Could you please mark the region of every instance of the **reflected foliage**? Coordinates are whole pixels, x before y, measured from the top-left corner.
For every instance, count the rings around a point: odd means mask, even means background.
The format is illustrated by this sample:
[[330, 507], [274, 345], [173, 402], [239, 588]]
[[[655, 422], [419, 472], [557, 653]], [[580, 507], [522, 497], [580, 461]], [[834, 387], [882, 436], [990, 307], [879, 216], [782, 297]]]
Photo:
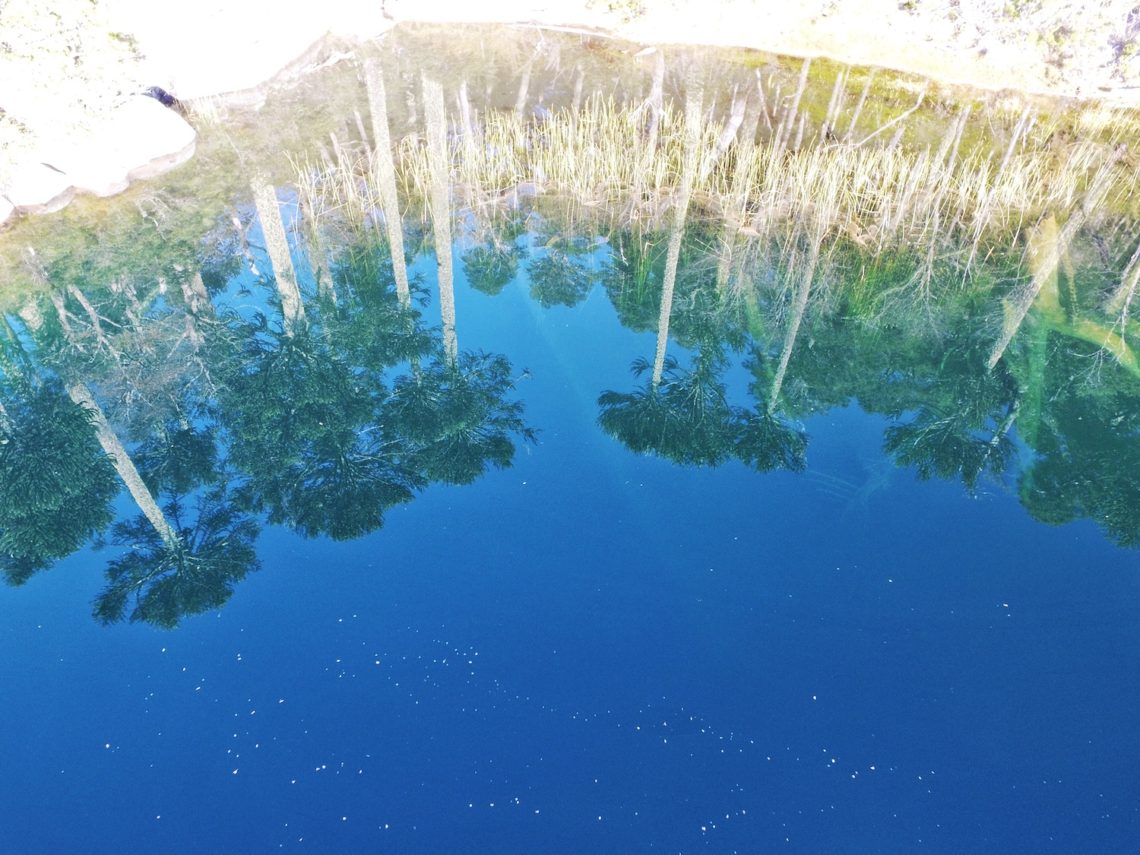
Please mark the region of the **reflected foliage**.
[[748, 388], [756, 403], [751, 410], [739, 410], [737, 414], [738, 425], [734, 453], [746, 466], [762, 472], [780, 469], [791, 471], [805, 470], [808, 436], [805, 430], [769, 408], [767, 398], [771, 383], [767, 361], [759, 347], [753, 345], [745, 365], [754, 379]]
[[244, 350], [245, 361], [228, 376], [220, 398], [224, 422], [231, 438], [230, 463], [248, 476], [237, 493], [249, 509], [266, 512], [270, 522], [289, 525], [307, 537], [327, 534], [338, 539], [356, 537], [381, 526], [385, 509], [412, 498], [412, 489], [420, 483], [416, 475], [405, 468], [387, 446], [375, 416], [384, 387], [356, 373], [327, 342], [308, 329], [289, 335], [272, 331], [264, 322], [258, 322]]
[[[730, 456], [735, 440], [735, 413], [727, 403], [723, 384], [716, 377], [717, 359], [698, 359], [696, 369], [689, 371], [681, 370], [675, 358], [667, 357], [660, 384], [648, 382], [641, 388], [629, 393], [606, 391], [599, 396], [599, 423], [603, 429], [635, 452], [657, 454], [680, 464], [714, 466], [721, 464]], [[643, 357], [633, 363], [631, 370], [636, 378], [651, 372], [651, 365]]]
[[521, 261], [527, 256], [527, 249], [517, 241], [527, 233], [528, 212], [517, 207], [492, 207], [488, 209], [480, 206], [471, 212], [475, 220], [475, 245], [463, 252], [461, 256], [462, 266], [469, 285], [476, 290], [489, 296], [496, 296], [518, 275]]
[[[227, 602], [238, 582], [259, 566], [254, 545], [263, 522], [285, 525], [303, 537], [357, 538], [382, 527], [385, 512], [434, 482], [469, 484], [490, 468], [510, 466], [517, 438], [533, 440], [520, 403], [509, 398], [514, 386], [511, 365], [502, 355], [463, 353], [453, 362], [444, 357], [440, 333], [422, 325], [419, 308], [396, 297], [387, 246], [369, 237], [330, 254], [329, 279], [318, 296], [308, 295], [304, 320], [284, 325], [273, 276], [250, 280], [239, 267], [237, 288], [188, 271], [178, 286], [144, 292], [129, 280], [88, 295], [67, 282], [21, 309], [22, 333], [5, 324], [0, 355], [0, 569], [16, 584], [111, 529], [106, 587], [94, 604], [94, 616], [104, 624], [126, 619], [166, 627]], [[125, 487], [141, 514], [113, 525], [113, 499]], [[208, 269], [220, 278], [232, 267], [219, 260]], [[413, 278], [412, 297], [425, 296]]]
[[[717, 286], [718, 241], [713, 223], [695, 219], [687, 222], [682, 238], [675, 288], [670, 334], [683, 346], [694, 348], [711, 341], [721, 342], [734, 350], [741, 350], [747, 342], [747, 332], [738, 301], [726, 290]], [[640, 225], [612, 230], [608, 235], [611, 251], [599, 274], [601, 284], [623, 324], [637, 331], [654, 331], [658, 324], [668, 245], [668, 234], [646, 231]]]
[[[711, 348], [698, 353], [693, 370], [682, 370], [675, 358], [667, 356], [661, 382], [655, 386], [651, 381], [633, 392], [605, 391], [599, 397], [599, 423], [603, 430], [635, 452], [654, 454], [684, 465], [718, 466], [733, 458], [760, 472], [781, 469], [800, 471], [806, 466], [807, 435], [761, 407], [753, 411], [729, 404], [724, 385], [718, 375], [726, 367], [726, 359], [720, 351]], [[647, 360], [640, 358], [631, 366], [635, 376], [643, 376], [652, 369]]]
[[664, 234], [648, 233], [638, 227], [629, 229], [615, 229], [609, 236], [611, 252], [608, 262], [601, 271], [602, 286], [624, 325], [636, 331], [656, 330], [660, 309], [661, 291], [666, 261], [668, 237]]
[[1033, 459], [1019, 481], [1019, 496], [1034, 518], [1054, 525], [1087, 517], [1097, 520], [1116, 543], [1128, 547], [1140, 546], [1140, 416], [1128, 385], [1117, 371], [1096, 379], [1087, 375], [1075, 381], [1066, 372], [1096, 357], [1088, 348], [1066, 348], [1057, 353], [1043, 381], [1053, 387], [1052, 404], [1042, 419]]
[[582, 265], [580, 261], [568, 254], [560, 251], [548, 251], [547, 253], [529, 263], [527, 269], [531, 282], [530, 295], [544, 308], [559, 306], [573, 307], [586, 298], [594, 283], [594, 278], [591, 272]]
[[[432, 335], [422, 324], [419, 308], [402, 305], [396, 294], [391, 257], [387, 244], [367, 240], [344, 248], [337, 254], [330, 271], [334, 287], [335, 301], [323, 300], [320, 306], [320, 323], [329, 336], [329, 341], [346, 363], [379, 376], [387, 369], [417, 356], [426, 356], [432, 348]], [[410, 283], [413, 293], [424, 296], [422, 282], [414, 277]]]
[[490, 296], [498, 295], [517, 275], [519, 268], [519, 250], [512, 245], [507, 247], [492, 245], [475, 247], [462, 254], [462, 266], [469, 283], [475, 289]]
[[806, 431], [791, 425], [761, 406], [754, 411], [744, 411], [739, 415], [733, 453], [745, 465], [760, 472], [776, 470], [801, 471], [805, 469], [808, 440]]
[[512, 437], [518, 435], [526, 441], [534, 441], [535, 434], [522, 419], [523, 407], [520, 402], [507, 400], [506, 395], [514, 386], [510, 362], [501, 355], [463, 352], [454, 366], [439, 354], [430, 363], [397, 380], [385, 409], [387, 431], [408, 451], [409, 466], [427, 480], [455, 484], [469, 484], [482, 475], [489, 465], [501, 469], [511, 465], [515, 449]]
[[[423, 320], [434, 297], [416, 274], [400, 296], [386, 237], [370, 226], [289, 228], [297, 258], [313, 257], [318, 277], [298, 273], [304, 316], [285, 324], [270, 258], [248, 240], [252, 212], [240, 206], [209, 221], [194, 241], [180, 236], [162, 265], [57, 257], [31, 269], [37, 289], [0, 324], [0, 570], [16, 584], [111, 530], [107, 586], [94, 605], [96, 619], [141, 621], [164, 627], [227, 602], [238, 582], [259, 566], [254, 544], [264, 523], [280, 525], [301, 536], [348, 540], [382, 528], [387, 512], [433, 484], [465, 485], [513, 463], [519, 442], [535, 441], [514, 385], [519, 372], [502, 353], [445, 353], [441, 333]], [[668, 235], [661, 231], [666, 204], [639, 207], [636, 217], [588, 204], [555, 205], [492, 190], [458, 220], [470, 226], [461, 260], [469, 287], [493, 298], [517, 279], [541, 308], [579, 306], [600, 283], [619, 321], [633, 333], [656, 333], [664, 367], [656, 383], [648, 358], [633, 362], [633, 389], [600, 391], [597, 420], [604, 432], [631, 450], [687, 466], [741, 465], [757, 472], [805, 470], [812, 417], [854, 404], [882, 418], [885, 454], [922, 478], [952, 479], [973, 494], [987, 485], [1013, 489], [1033, 517], [1054, 524], [1090, 517], [1122, 546], [1140, 546], [1140, 381], [1128, 358], [1138, 337], [1135, 317], [1104, 318], [1104, 301], [1122, 285], [1121, 269], [1135, 242], [1105, 251], [1061, 277], [1055, 305], [1035, 304], [992, 369], [986, 363], [1007, 306], [1027, 284], [1023, 248], [1014, 240], [979, 257], [967, 281], [952, 247], [872, 247], [876, 234], [853, 223], [805, 268], [802, 235], [770, 229], [759, 211], [742, 210], [740, 220], [703, 218], [696, 202], [684, 230], [671, 298], [664, 300]], [[116, 499], [125, 487], [143, 515], [113, 524]], [[415, 220], [404, 225], [409, 248], [426, 243]], [[795, 284], [810, 271], [811, 290], [797, 303]], [[778, 364], [782, 386], [776, 402], [769, 400]]]
[[47, 383], [34, 388], [3, 386], [0, 416], [0, 565], [8, 582], [20, 585], [36, 572], [79, 549], [88, 539], [104, 530], [112, 521], [111, 503], [119, 489], [114, 472], [95, 439], [90, 414], [68, 399], [55, 383]]
[[938, 374], [925, 382], [921, 402], [911, 417], [887, 427], [883, 446], [899, 465], [914, 466], [920, 478], [960, 479], [968, 491], [974, 491], [982, 474], [1000, 477], [1015, 454], [1010, 432], [1017, 414], [1017, 385], [1001, 365], [988, 372], [975, 353], [950, 351], [941, 362]]
[[127, 549], [108, 563], [106, 588], [95, 600], [92, 613], [99, 622], [106, 624], [124, 620], [149, 623], [162, 628], [173, 628], [186, 616], [198, 614], [222, 606], [232, 594], [234, 585], [260, 566], [254, 546], [260, 528], [253, 519], [238, 511], [220, 487], [206, 492], [194, 501], [195, 519], [192, 526], [183, 526], [184, 504], [174, 499], [163, 508], [180, 536], [176, 545], [166, 543], [147, 520], [141, 516], [115, 525], [111, 542]]
[[[936, 263], [927, 272], [922, 258], [904, 249], [867, 260], [858, 245], [841, 239], [816, 274], [809, 309], [804, 313], [777, 410], [767, 400], [783, 343], [790, 293], [779, 270], [781, 248], [760, 237], [749, 241], [727, 267], [736, 278], [720, 286], [710, 277], [715, 247], [686, 232], [670, 317], [669, 338], [698, 350], [691, 369], [683, 370], [670, 356], [658, 387], [649, 382], [630, 392], [604, 391], [599, 398], [599, 425], [633, 451], [659, 455], [683, 465], [717, 465], [734, 458], [753, 468], [799, 470], [805, 467], [808, 432], [794, 422], [852, 402], [887, 418], [882, 447], [897, 466], [912, 467], [919, 477], [957, 480], [971, 494], [987, 482], [996, 490], [1016, 482], [1021, 501], [1040, 520], [1058, 523], [1086, 517], [1095, 519], [1118, 544], [1136, 545], [1140, 505], [1136, 423], [1140, 416], [1140, 389], [1127, 363], [1073, 340], [1100, 329], [1040, 310], [1026, 320], [1023, 334], [991, 370], [985, 362], [1002, 319], [993, 302], [1002, 285], [1021, 276], [1016, 257], [992, 256], [964, 290], [955, 266]], [[619, 316], [632, 328], [647, 332], [657, 327], [664, 262], [664, 238], [634, 228], [611, 232], [612, 255], [602, 280]], [[749, 389], [757, 404], [750, 409], [732, 404], [706, 353], [711, 342], [725, 356], [747, 344], [744, 366], [754, 377]], [[1093, 306], [1089, 296], [1062, 295], [1063, 306]], [[634, 374], [645, 375], [650, 365], [639, 359]]]
[[213, 482], [218, 476], [218, 465], [216, 439], [212, 430], [174, 424], [165, 426], [161, 431], [149, 437], [140, 444], [134, 456], [136, 464], [148, 488], [153, 492], [167, 491], [180, 495], [188, 494], [199, 486]]

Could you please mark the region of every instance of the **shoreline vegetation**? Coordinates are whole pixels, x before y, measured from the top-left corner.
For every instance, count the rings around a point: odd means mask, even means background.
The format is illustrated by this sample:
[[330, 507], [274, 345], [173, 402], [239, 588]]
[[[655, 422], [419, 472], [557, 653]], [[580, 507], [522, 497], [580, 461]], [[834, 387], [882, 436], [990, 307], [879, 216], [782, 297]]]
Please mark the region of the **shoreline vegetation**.
[[[678, 44], [728, 46], [920, 74], [939, 85], [956, 84], [1003, 92], [1015, 98], [1035, 95], [1088, 100], [1134, 109], [1140, 104], [1140, 9], [1123, 0], [1095, 4], [1046, 0], [962, 4], [931, 0], [836, 2], [831, 0], [779, 5], [750, 0], [716, 0], [713, 7], [684, 0], [651, 4], [637, 0], [589, 0], [560, 5], [556, 12], [538, 3], [504, 0], [476, 10], [449, 0], [423, 2], [334, 0], [305, 16], [286, 16], [258, 5], [152, 9], [137, 0], [61, 1], [48, 8], [27, 0], [9, 0], [0, 19], [0, 161], [0, 188], [16, 199], [0, 210], [0, 222], [19, 212], [46, 213], [68, 202], [64, 178], [43, 170], [76, 175], [75, 189], [101, 196], [120, 191], [128, 180], [177, 164], [193, 154], [182, 137], [153, 154], [163, 162], [140, 173], [147, 156], [131, 152], [136, 163], [118, 163], [124, 156], [115, 138], [116, 111], [149, 86], [159, 85], [191, 107], [203, 97], [258, 104], [274, 77], [302, 74], [330, 58], [313, 59], [320, 36], [331, 33], [349, 50], [405, 21], [506, 23], [603, 36], [646, 45]], [[44, 182], [58, 193], [33, 204], [25, 199], [46, 194]]]
[[[511, 463], [518, 444], [534, 440], [509, 356], [472, 350], [473, 300], [528, 301], [534, 311], [570, 311], [597, 293], [631, 335], [633, 387], [597, 388], [598, 428], [630, 449], [693, 467], [737, 462], [757, 472], [805, 470], [812, 416], [853, 404], [884, 418], [883, 450], [919, 475], [1013, 490], [1034, 517], [1055, 523], [1091, 516], [1121, 545], [1136, 545], [1140, 327], [1133, 311], [1140, 270], [1136, 115], [1087, 106], [1071, 108], [948, 95], [927, 82], [826, 62], [682, 48], [644, 49], [549, 31], [404, 28], [368, 52], [328, 54], [320, 69], [269, 93], [258, 111], [202, 103], [190, 114], [201, 131], [196, 165], [110, 199], [80, 200], [54, 217], [26, 218], [0, 238], [0, 468], [18, 485], [50, 454], [63, 481], [32, 501], [0, 503], [0, 572], [18, 585], [96, 535], [129, 549], [111, 561], [93, 614], [99, 621], [138, 620], [165, 626], [222, 604], [257, 563], [253, 543], [264, 524], [287, 525], [303, 536], [351, 539], [380, 528], [386, 512], [436, 482], [460, 486]], [[112, 526], [112, 499], [126, 489], [140, 514]], [[68, 522], [53, 542], [36, 539], [48, 519]]]
[[[589, 221], [635, 223], [642, 232], [673, 230], [669, 243], [678, 247], [687, 217], [718, 223], [717, 286], [724, 297], [746, 304], [757, 299], [741, 258], [779, 272], [779, 314], [789, 324], [770, 398], [776, 401], [805, 315], [839, 277], [846, 292], [866, 291], [880, 316], [985, 294], [1001, 308], [978, 318], [992, 339], [985, 363], [991, 371], [1032, 313], [1071, 338], [1091, 343], [1138, 376], [1135, 296], [1140, 270], [1139, 160], [1127, 143], [1140, 136], [1140, 117], [1127, 111], [948, 94], [924, 81], [811, 59], [792, 62], [760, 54], [724, 54], [689, 48], [645, 49], [527, 30], [471, 32], [465, 43], [453, 28], [402, 28], [368, 51], [329, 54], [318, 70], [271, 94], [257, 112], [202, 102], [190, 113], [201, 132], [198, 166], [174, 174], [165, 186], [139, 188], [117, 199], [72, 206], [55, 223], [26, 220], [0, 239], [0, 278], [16, 300], [80, 269], [88, 281], [113, 283], [145, 263], [159, 270], [159, 293], [183, 282], [208, 250], [259, 223], [278, 261], [277, 287], [290, 324], [303, 321], [303, 303], [275, 199], [296, 199], [300, 226], [310, 233], [319, 289], [322, 231], [372, 231], [403, 251], [391, 253], [400, 299], [410, 297], [403, 257], [417, 245], [449, 246], [465, 220], [485, 221], [535, 196], [567, 226]], [[669, 314], [663, 302], [654, 377], [663, 373]], [[671, 251], [663, 287], [668, 296], [678, 274], [678, 251]], [[455, 354], [453, 308], [441, 318]], [[452, 264], [438, 254], [440, 285]]]
[[[391, 211], [428, 220], [426, 203], [443, 183], [452, 186], [456, 205], [478, 220], [530, 197], [550, 197], [570, 221], [634, 222], [680, 234], [688, 214], [721, 223], [717, 289], [738, 299], [747, 288], [733, 259], [741, 244], [770, 247], [792, 293], [793, 324], [803, 315], [818, 272], [846, 246], [863, 258], [864, 273], [890, 259], [897, 279], [901, 257], [910, 272], [874, 298], [899, 307], [934, 303], [976, 287], [1014, 282], [986, 366], [992, 371], [1033, 307], [1048, 308], [1057, 327], [1102, 348], [1133, 374], [1140, 377], [1133, 306], [1139, 273], [1134, 189], [1140, 178], [1140, 166], [1125, 144], [1139, 129], [1119, 120], [1102, 125], [1097, 113], [1042, 117], [1027, 106], [1018, 116], [983, 113], [992, 134], [981, 136], [965, 132], [977, 105], [959, 104], [934, 133], [909, 127], [906, 120], [922, 105], [927, 89], [921, 88], [914, 103], [868, 125], [863, 113], [874, 77], [852, 83], [849, 68], [835, 75], [825, 111], [803, 98], [812, 60], [803, 61], [794, 93], [781, 100], [778, 84], [758, 73], [738, 79], [729, 102], [703, 111], [701, 71], [682, 60], [666, 87], [666, 58], [656, 51], [645, 97], [620, 102], [609, 96], [582, 97], [577, 82], [568, 105], [523, 109], [526, 71], [515, 110], [479, 111], [470, 102], [466, 79], [456, 85], [448, 163], [442, 166], [416, 134], [405, 135], [396, 146], [373, 146], [359, 112], [355, 113], [357, 134], [332, 135], [307, 157], [291, 160], [299, 206], [317, 232], [331, 224], [338, 237], [371, 229], [391, 231]], [[1111, 290], [1082, 298], [1095, 304], [1078, 324], [1059, 303], [1059, 276], [1073, 289], [1078, 233], [1120, 272]], [[370, 106], [383, 100], [383, 82], [374, 66], [367, 76]], [[373, 138], [390, 138], [373, 113]], [[396, 183], [407, 209], [392, 209]], [[784, 370], [796, 335], [792, 332], [780, 366]], [[654, 375], [660, 377], [664, 342], [660, 341]], [[673, 257], [664, 293], [677, 273]], [[666, 103], [666, 88], [679, 104]], [[432, 204], [431, 223], [441, 219]], [[1070, 122], [1084, 129], [1073, 136]]]

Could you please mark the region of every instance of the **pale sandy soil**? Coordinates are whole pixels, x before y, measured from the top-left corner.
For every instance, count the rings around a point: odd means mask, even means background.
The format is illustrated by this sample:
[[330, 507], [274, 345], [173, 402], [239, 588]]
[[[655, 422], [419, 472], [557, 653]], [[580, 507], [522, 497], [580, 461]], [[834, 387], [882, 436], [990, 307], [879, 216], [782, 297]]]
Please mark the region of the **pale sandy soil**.
[[[1140, 107], [1140, 4], [1135, 0], [829, 0], [641, 0], [542, 2], [511, 0], [483, 4], [454, 0], [387, 0], [386, 11], [396, 19], [444, 21], [533, 21], [545, 24], [599, 28], [632, 41], [650, 44], [677, 43], [746, 47], [795, 56], [824, 56], [852, 64], [880, 66], [980, 88], [1104, 100]], [[620, 10], [640, 9], [635, 15]]]
[[699, 14], [700, 2], [651, 3], [645, 15], [622, 27], [623, 33], [638, 41], [677, 40], [711, 44], [738, 45], [803, 56], [822, 55], [853, 64], [880, 66], [914, 72], [945, 82], [960, 83], [987, 89], [1006, 89], [1081, 98], [1099, 98], [1140, 106], [1140, 7], [1135, 0], [1084, 2], [1080, 0], [960, 0], [903, 0], [760, 2], [753, 0], [714, 0], [712, 14]]

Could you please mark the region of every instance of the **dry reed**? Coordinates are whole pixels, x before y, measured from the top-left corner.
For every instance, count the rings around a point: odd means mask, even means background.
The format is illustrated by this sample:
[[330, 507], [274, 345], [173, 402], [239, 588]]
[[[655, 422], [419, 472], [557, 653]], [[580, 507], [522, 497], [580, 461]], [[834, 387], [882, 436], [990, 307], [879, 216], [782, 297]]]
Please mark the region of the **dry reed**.
[[[1048, 211], [1067, 212], [1082, 198], [1091, 179], [1115, 159], [1111, 142], [1078, 140], [1059, 148], [1028, 111], [1020, 117], [1007, 143], [997, 150], [984, 143], [961, 144], [969, 111], [964, 110], [949, 122], [944, 137], [931, 148], [837, 142], [799, 147], [788, 141], [795, 115], [787, 111], [780, 126], [759, 141], [737, 139], [726, 149], [719, 124], [705, 125], [695, 148], [697, 167], [692, 192], [695, 205], [737, 224], [743, 233], [783, 240], [798, 233], [847, 236], [872, 255], [907, 245], [929, 260], [954, 255], [967, 275], [970, 262], [997, 246], [1012, 247], [1024, 226]], [[510, 197], [519, 186], [576, 200], [596, 208], [627, 207], [631, 216], [657, 218], [679, 196], [687, 151], [683, 115], [667, 104], [653, 114], [654, 147], [646, 147], [649, 121], [644, 110], [604, 97], [591, 97], [576, 111], [564, 107], [537, 121], [509, 111], [481, 115], [476, 146], [467, 131], [451, 139], [447, 163], [453, 185], [462, 189], [464, 198], [488, 204]], [[379, 204], [370, 154], [335, 143], [327, 161], [298, 163], [298, 179], [305, 200], [318, 219], [322, 213], [344, 221], [365, 224]], [[396, 145], [395, 167], [400, 185], [409, 199], [428, 199], [433, 176], [424, 139], [410, 136]], [[1133, 178], [1125, 166], [1114, 166], [1105, 204], [1128, 192]], [[831, 127], [849, 123], [833, 109], [826, 120]], [[1087, 120], [1101, 126], [1100, 116]]]

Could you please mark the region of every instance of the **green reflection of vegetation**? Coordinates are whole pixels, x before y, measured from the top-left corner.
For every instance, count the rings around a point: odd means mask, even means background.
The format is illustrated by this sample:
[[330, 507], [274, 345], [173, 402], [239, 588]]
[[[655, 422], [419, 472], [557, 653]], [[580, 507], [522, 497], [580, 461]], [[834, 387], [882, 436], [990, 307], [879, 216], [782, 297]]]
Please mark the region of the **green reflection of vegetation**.
[[901, 465], [914, 467], [921, 478], [938, 477], [961, 480], [968, 490], [973, 491], [982, 475], [1000, 476], [1006, 469], [1015, 451], [1009, 434], [1019, 412], [1018, 390], [1006, 372], [986, 372], [970, 354], [954, 350], [944, 354], [935, 372], [923, 378], [923, 391], [913, 397], [913, 411], [886, 428], [883, 448]]
[[293, 335], [275, 334], [262, 327], [251, 331], [240, 359], [235, 361], [219, 395], [219, 411], [230, 440], [230, 463], [248, 476], [239, 494], [250, 509], [266, 512], [270, 522], [287, 525], [307, 536], [326, 534], [336, 539], [354, 538], [381, 526], [384, 510], [412, 498], [412, 489], [419, 484], [414, 473], [405, 470], [393, 456], [376, 422], [377, 403], [370, 383], [360, 381], [349, 364], [310, 329]]
[[[644, 387], [629, 393], [606, 391], [599, 396], [599, 423], [604, 430], [634, 451], [655, 453], [681, 464], [716, 466], [724, 462], [731, 452], [734, 442], [734, 413], [727, 403], [724, 386], [716, 376], [724, 361], [713, 358], [698, 358], [694, 370], [682, 371], [674, 357], [667, 356], [661, 378], [655, 382], [651, 377]], [[651, 363], [640, 357], [631, 367], [634, 375], [639, 377], [651, 372]]]
[[[432, 483], [465, 484], [512, 461], [516, 443], [534, 438], [516, 399], [508, 356], [461, 351], [453, 299], [452, 236], [468, 284], [493, 299], [518, 280], [540, 308], [579, 306], [597, 283], [627, 329], [657, 334], [655, 351], [635, 361], [633, 390], [599, 390], [599, 425], [628, 448], [690, 466], [743, 465], [758, 471], [805, 468], [812, 416], [853, 403], [888, 420], [882, 446], [896, 464], [979, 491], [987, 482], [1010, 485], [1033, 516], [1053, 524], [1089, 516], [1121, 545], [1137, 545], [1140, 514], [1140, 376], [1135, 296], [1140, 280], [1140, 205], [1135, 154], [1116, 144], [1140, 128], [1135, 116], [957, 102], [881, 80], [859, 92], [860, 76], [819, 64], [783, 65], [667, 51], [631, 61], [616, 50], [507, 40], [478, 46], [504, 61], [463, 67], [447, 61], [435, 35], [405, 33], [407, 48], [330, 66], [289, 93], [272, 94], [260, 115], [203, 116], [198, 166], [116, 201], [75, 204], [58, 219], [21, 223], [0, 246], [4, 324], [0, 329], [0, 563], [8, 580], [19, 584], [95, 537], [117, 546], [95, 616], [174, 625], [182, 616], [219, 606], [257, 562], [253, 544], [266, 521], [311, 537], [354, 538], [382, 527], [386, 511]], [[112, 524], [112, 498], [126, 488], [140, 515]], [[429, 293], [442, 304], [437, 329], [420, 317]], [[408, 269], [429, 252], [432, 287]]]
[[89, 415], [69, 399], [56, 382], [13, 388], [5, 376], [0, 403], [0, 567], [9, 583], [21, 584], [38, 571], [80, 548], [89, 538], [104, 530], [112, 521], [111, 502], [117, 491], [114, 474], [95, 440]]
[[250, 517], [240, 512], [227, 497], [223, 487], [218, 486], [196, 497], [193, 525], [183, 525], [183, 503], [176, 501], [169, 502], [163, 510], [179, 534], [173, 545], [142, 517], [115, 524], [111, 542], [126, 549], [108, 562], [106, 574], [108, 584], [95, 600], [92, 614], [102, 623], [114, 623], [129, 615], [130, 620], [147, 622], [163, 628], [173, 628], [185, 617], [219, 607], [229, 599], [234, 585], [260, 565], [253, 546], [261, 527]]
[[[448, 351], [438, 331], [425, 328], [411, 299], [423, 286], [414, 280], [404, 300], [386, 242], [370, 231], [348, 244], [330, 245], [317, 295], [290, 284], [295, 303], [284, 298], [276, 273], [282, 258], [258, 259], [235, 240], [228, 251], [247, 255], [248, 266], [212, 255], [160, 289], [146, 276], [118, 279], [114, 288], [96, 289], [68, 277], [68, 267], [31, 265], [43, 288], [6, 321], [0, 349], [0, 450], [5, 498], [0, 533], [4, 572], [16, 584], [107, 531], [116, 553], [107, 561], [107, 586], [94, 603], [94, 617], [105, 623], [128, 619], [172, 628], [181, 618], [223, 605], [241, 579], [260, 566], [254, 546], [264, 521], [288, 526], [305, 537], [355, 538], [381, 527], [386, 511], [434, 481], [467, 485], [490, 467], [510, 466], [517, 438], [533, 439], [519, 402], [510, 400], [514, 374], [505, 356]], [[139, 508], [138, 516], [112, 523], [111, 499], [124, 486]]]
[[1044, 522], [1058, 524], [1086, 517], [1097, 520], [1118, 544], [1134, 547], [1140, 545], [1140, 411], [1136, 380], [1111, 366], [1099, 362], [1098, 353], [1086, 344], [1075, 344], [1054, 335], [1040, 382], [1043, 386], [1040, 419], [1033, 442], [1034, 456], [1022, 472], [1018, 486], [1019, 497], [1033, 516]]
[[528, 264], [527, 272], [531, 282], [531, 295], [542, 307], [564, 306], [573, 307], [585, 299], [594, 284], [595, 276], [581, 258], [582, 249], [578, 247], [568, 250], [548, 243], [543, 254]]
[[500, 293], [517, 274], [519, 266], [519, 253], [515, 247], [493, 246], [475, 246], [463, 255], [462, 262], [465, 274], [472, 287], [490, 296]]
[[528, 255], [528, 249], [518, 242], [527, 232], [527, 213], [516, 207], [496, 206], [480, 210], [479, 215], [472, 217], [472, 228], [468, 237], [470, 245], [461, 255], [463, 269], [471, 287], [489, 296], [496, 296], [518, 275], [521, 263]]
[[438, 358], [397, 379], [386, 405], [386, 428], [408, 452], [411, 467], [428, 480], [454, 484], [469, 484], [485, 473], [488, 464], [501, 469], [511, 466], [515, 449], [513, 435], [533, 442], [535, 435], [522, 418], [522, 403], [505, 398], [514, 385], [510, 362], [502, 355], [462, 352], [456, 362]]
[[[599, 396], [599, 423], [605, 431], [635, 452], [656, 454], [683, 465], [718, 466], [733, 458], [762, 473], [776, 469], [801, 470], [806, 466], [807, 435], [762, 406], [751, 410], [729, 404], [725, 387], [718, 377], [728, 362], [718, 351], [699, 352], [692, 370], [682, 370], [674, 357], [667, 357], [661, 380], [629, 393], [606, 391]], [[647, 360], [640, 358], [633, 363], [634, 376], [645, 375], [651, 367]]]

